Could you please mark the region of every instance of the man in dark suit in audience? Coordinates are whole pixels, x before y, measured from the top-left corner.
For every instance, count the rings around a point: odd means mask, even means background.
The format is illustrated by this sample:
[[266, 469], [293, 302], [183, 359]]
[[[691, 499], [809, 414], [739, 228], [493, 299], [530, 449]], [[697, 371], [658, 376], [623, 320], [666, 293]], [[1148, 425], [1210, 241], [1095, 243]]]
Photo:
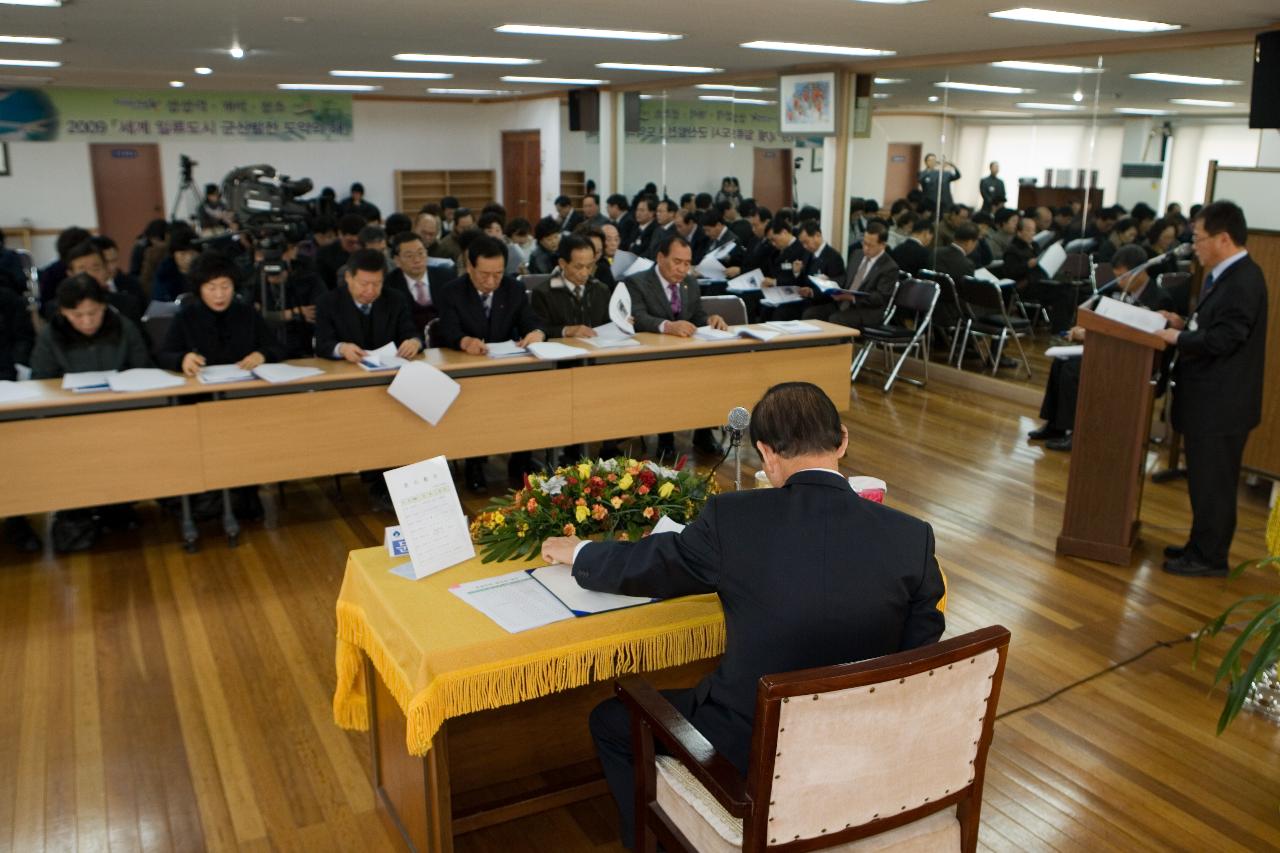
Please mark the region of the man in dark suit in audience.
[[655, 238], [659, 227], [656, 220], [657, 198], [646, 194], [639, 197], [636, 201], [633, 212], [635, 225], [630, 241], [622, 243], [624, 250], [630, 252], [638, 257], [652, 257], [652, 253], [656, 248]]
[[585, 223], [593, 227], [599, 228], [611, 221], [600, 209], [600, 198], [598, 194], [593, 193], [589, 193], [583, 197], [582, 205], [583, 219]]
[[633, 239], [636, 226], [635, 220], [629, 208], [627, 197], [619, 192], [607, 197], [606, 204], [607, 216], [617, 229], [620, 241], [619, 245], [624, 251], [629, 251], [629, 247]]
[[938, 249], [934, 267], [935, 271], [945, 273], [957, 282], [961, 277], [974, 275], [975, 266], [969, 255], [978, 244], [978, 228], [971, 223], [964, 222], [956, 226], [951, 243]]
[[803, 274], [824, 277], [837, 282], [844, 280], [846, 270], [844, 260], [839, 252], [825, 241], [819, 222], [815, 220], [807, 220], [800, 226], [798, 239], [808, 253]]
[[769, 286], [795, 286], [803, 276], [808, 254], [803, 245], [795, 236], [788, 222], [781, 218], [775, 218], [768, 226], [767, 240], [774, 249], [770, 262], [761, 267], [765, 274], [765, 284]]
[[[750, 434], [773, 488], [721, 494], [713, 498], [681, 533], [658, 533], [635, 542], [582, 542], [573, 537], [555, 537], [543, 543], [544, 560], [569, 565], [579, 585], [590, 590], [663, 598], [715, 592], [725, 611], [726, 645], [717, 669], [693, 689], [664, 691], [662, 696], [744, 776], [748, 767], [758, 680], [764, 675], [863, 660], [935, 643], [944, 631], [945, 619], [939, 608], [946, 586], [934, 555], [934, 534], [927, 523], [856, 495], [838, 468], [849, 439], [835, 406], [818, 387], [808, 383], [786, 383], [769, 389], [752, 411]], [[590, 730], [621, 817], [623, 844], [632, 846], [635, 814], [634, 762], [629, 714], [619, 700], [610, 699], [591, 712]]]
[[1188, 321], [1166, 312], [1171, 327], [1159, 333], [1178, 355], [1174, 373], [1172, 424], [1184, 436], [1193, 522], [1186, 545], [1166, 548], [1165, 572], [1187, 576], [1226, 576], [1229, 568], [1229, 550], [1236, 526], [1237, 491], [1244, 448], [1250, 431], [1261, 422], [1267, 330], [1268, 297], [1262, 269], [1247, 253], [1248, 230], [1243, 210], [1227, 200], [1204, 205], [1193, 223], [1193, 246], [1205, 274], [1197, 305]]
[[[702, 214], [701, 221], [701, 229], [709, 242], [706, 250], [708, 254], [714, 254], [732, 246], [738, 246], [737, 235], [727, 226], [722, 213], [718, 208], [714, 207]], [[740, 247], [732, 250], [722, 257], [726, 266], [732, 265], [729, 259], [733, 258], [733, 262], [740, 262], [742, 254]]]
[[[693, 336], [699, 326], [708, 325], [716, 329], [726, 329], [727, 325], [721, 316], [707, 314], [701, 305], [699, 284], [692, 274], [692, 252], [688, 242], [677, 234], [668, 236], [658, 245], [655, 266], [625, 280], [631, 299], [635, 330], [642, 332], [652, 332], [688, 338]], [[695, 430], [692, 446], [709, 454], [719, 453], [722, 449], [713, 441], [709, 428]], [[670, 460], [675, 458], [673, 433], [665, 433], [658, 436], [658, 456]]]
[[565, 195], [560, 195], [555, 199], [554, 204], [557, 212], [555, 218], [560, 228], [560, 233], [571, 233], [583, 220], [582, 214], [573, 207], [571, 199]]
[[856, 328], [881, 322], [898, 280], [898, 268], [887, 248], [887, 229], [882, 222], [874, 221], [869, 223], [863, 236], [861, 250], [855, 253], [851, 260], [851, 277], [844, 293], [825, 298], [804, 311], [803, 319], [821, 319]]
[[88, 239], [68, 250], [63, 257], [67, 270], [68, 277], [82, 273], [87, 273], [93, 278], [107, 291], [108, 303], [122, 315], [141, 327], [142, 316], [148, 304], [145, 297], [135, 279], [132, 279], [132, 288], [126, 291], [112, 282], [107, 263], [98, 246], [93, 240]]
[[399, 293], [407, 299], [410, 307], [414, 328], [425, 337], [424, 329], [430, 322], [438, 317], [438, 295], [432, 286], [428, 274], [428, 251], [419, 235], [413, 232], [403, 232], [390, 239], [391, 258], [396, 268], [386, 276], [384, 287]]
[[[500, 240], [480, 234], [470, 241], [466, 251], [466, 273], [442, 289], [439, 302], [440, 320], [438, 325], [440, 345], [478, 356], [487, 355], [489, 343], [515, 341], [521, 348], [546, 339], [542, 324], [532, 308], [525, 286], [513, 277], [505, 276], [508, 249]], [[468, 459], [464, 468], [467, 487], [476, 493], [488, 489], [484, 471], [484, 457]], [[516, 485], [531, 468], [531, 455], [527, 450], [511, 454], [508, 464], [508, 480]]]
[[720, 210], [727, 227], [733, 232], [738, 243], [742, 245], [745, 250], [750, 248], [755, 239], [749, 216], [758, 210], [753, 199], [745, 199], [736, 206], [724, 201], [715, 206]]
[[345, 214], [338, 220], [339, 239], [321, 248], [316, 255], [316, 270], [322, 282], [327, 289], [341, 288], [338, 278], [340, 269], [347, 263], [349, 256], [360, 248], [359, 234], [368, 222], [359, 214]]
[[682, 208], [676, 214], [674, 230], [680, 236], [690, 243], [692, 254], [692, 262], [695, 266], [701, 263], [706, 254], [711, 241], [707, 237], [700, 224], [701, 214], [688, 211]]
[[1070, 327], [1076, 308], [1075, 288], [1068, 284], [1058, 284], [1044, 277], [1039, 267], [1038, 252], [1034, 240], [1038, 225], [1034, 218], [1025, 216], [1020, 219], [1017, 232], [1004, 254], [1004, 261], [999, 273], [1000, 277], [1015, 281], [1024, 301], [1040, 304], [1048, 311], [1052, 333], [1063, 334]]
[[390, 343], [396, 343], [398, 357], [409, 359], [416, 357], [423, 348], [420, 329], [415, 329], [407, 300], [400, 293], [384, 288], [385, 256], [377, 250], [361, 249], [352, 254], [347, 262], [344, 287], [334, 289], [319, 299], [316, 306], [316, 356], [358, 363], [367, 353]]
[[933, 222], [926, 218], [921, 218], [912, 223], [909, 237], [892, 250], [891, 255], [896, 265], [901, 269], [913, 275], [929, 267], [934, 237]]

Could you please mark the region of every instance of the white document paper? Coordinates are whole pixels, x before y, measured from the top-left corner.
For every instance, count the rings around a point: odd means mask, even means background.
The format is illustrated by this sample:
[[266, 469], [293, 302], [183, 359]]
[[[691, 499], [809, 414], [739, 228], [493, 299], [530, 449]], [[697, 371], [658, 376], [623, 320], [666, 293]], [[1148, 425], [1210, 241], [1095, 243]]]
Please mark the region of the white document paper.
[[632, 304], [630, 292], [624, 282], [618, 282], [610, 299], [609, 314], [612, 323], [620, 330], [628, 336], [635, 334], [635, 329], [631, 320], [632, 310]]
[[395, 342], [390, 342], [375, 350], [366, 353], [359, 363], [362, 368], [368, 371], [396, 370], [410, 363], [408, 360], [401, 358], [397, 355], [398, 347]]
[[696, 271], [700, 277], [710, 279], [725, 279], [725, 267], [718, 258], [708, 255], [696, 266]]
[[780, 332], [784, 334], [794, 334], [817, 333], [823, 331], [820, 327], [798, 320], [787, 320], [785, 321], [773, 321], [763, 324], [769, 329]]
[[439, 456], [383, 473], [414, 567], [415, 576], [419, 579], [472, 558], [475, 554], [466, 519], [459, 501], [448, 464], [444, 456]]
[[1050, 347], [1045, 351], [1044, 355], [1049, 358], [1066, 358], [1082, 356], [1084, 347], [1081, 343], [1076, 345], [1067, 345]]
[[540, 360], [550, 361], [567, 359], [584, 358], [590, 355], [589, 351], [581, 348], [556, 342], [545, 341], [533, 343], [528, 346], [528, 352]]
[[273, 384], [284, 383], [310, 377], [323, 375], [324, 371], [318, 368], [293, 365], [285, 363], [261, 364], [253, 370], [254, 375], [263, 380]]
[[617, 251], [614, 256], [611, 265], [616, 278], [619, 272], [627, 270], [637, 260], [638, 256], [628, 251]]
[[63, 375], [61, 389], [77, 392], [88, 392], [109, 390], [108, 377], [117, 371], [88, 371], [90, 372], [68, 373]]
[[1101, 299], [1095, 313], [1136, 329], [1153, 334], [1165, 328], [1167, 323], [1162, 314], [1137, 306], [1128, 304], [1116, 299]]
[[528, 572], [534, 580], [548, 590], [558, 601], [575, 615], [586, 615], [651, 603], [654, 599], [647, 597], [638, 597], [592, 591], [583, 589], [572, 576], [571, 567], [563, 564], [552, 564]]
[[719, 341], [736, 339], [739, 336], [737, 332], [730, 330], [719, 330], [709, 326], [701, 326], [696, 329], [693, 337], [699, 340], [708, 341]]
[[179, 387], [186, 384], [186, 378], [155, 368], [136, 368], [113, 373], [108, 376], [108, 383], [112, 391], [119, 392], [139, 392]]
[[728, 281], [727, 286], [728, 291], [738, 293], [751, 292], [760, 290], [762, 284], [765, 277], [762, 269], [755, 269], [740, 275]]
[[434, 257], [429, 257], [427, 263], [428, 268], [456, 268], [456, 263], [452, 260], [448, 258]]
[[580, 342], [599, 349], [611, 348], [634, 347], [641, 346], [640, 342], [624, 333], [613, 323], [609, 323], [594, 328], [598, 333], [596, 337], [575, 339]]
[[734, 326], [729, 327], [736, 332], [740, 337], [752, 338], [764, 342], [769, 341], [784, 333], [762, 326]]
[[17, 382], [10, 380], [0, 380], [0, 403], [9, 403], [22, 401], [39, 397], [41, 393], [38, 386], [23, 382]]
[[803, 301], [804, 297], [800, 296], [792, 286], [761, 287], [762, 299], [762, 304], [772, 307], [793, 302]]
[[975, 270], [974, 277], [981, 280], [997, 284], [1002, 286], [1015, 283], [1009, 279], [1000, 279], [988, 269], [984, 267]]
[[1066, 260], [1066, 252], [1061, 243], [1056, 243], [1051, 246], [1039, 257], [1038, 266], [1046, 277], [1053, 278]]
[[146, 308], [143, 317], [145, 319], [171, 317], [176, 315], [181, 307], [178, 303], [152, 300]]
[[409, 362], [400, 369], [388, 388], [388, 394], [433, 426], [437, 426], [460, 392], [461, 386], [445, 373], [422, 361]]
[[734, 250], [738, 248], [738, 244], [736, 240], [731, 241], [717, 248], [711, 255], [719, 260], [723, 260], [733, 253]]
[[648, 270], [655, 266], [655, 261], [645, 258], [637, 258], [626, 270], [623, 275], [624, 279]]
[[651, 534], [665, 533], [669, 532], [676, 533], [680, 533], [685, 529], [686, 525], [675, 522], [667, 516], [662, 516], [652, 529]]
[[486, 343], [487, 353], [488, 357], [493, 358], [504, 358], [523, 355], [527, 355], [528, 351], [524, 348], [518, 346], [516, 342], [512, 341]]
[[242, 381], [248, 381], [253, 379], [253, 372], [243, 369], [234, 364], [210, 365], [200, 368], [197, 379], [203, 384], [218, 384]]
[[837, 283], [829, 279], [822, 277], [810, 275], [808, 278], [812, 286], [825, 294], [829, 294], [842, 292], [844, 290]]
[[450, 588], [450, 592], [487, 616], [509, 633], [516, 633], [556, 622], [574, 618], [574, 614], [546, 588], [524, 571], [517, 571], [486, 579], [459, 584]]

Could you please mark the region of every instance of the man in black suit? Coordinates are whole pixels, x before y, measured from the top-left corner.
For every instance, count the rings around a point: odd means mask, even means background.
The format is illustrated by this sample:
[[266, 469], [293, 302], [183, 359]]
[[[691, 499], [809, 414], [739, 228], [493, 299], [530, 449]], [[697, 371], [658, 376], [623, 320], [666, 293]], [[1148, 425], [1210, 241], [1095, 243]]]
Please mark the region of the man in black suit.
[[930, 260], [934, 237], [933, 220], [919, 217], [911, 226], [911, 231], [907, 239], [892, 250], [891, 256], [898, 267], [913, 275], [930, 266]]
[[1039, 266], [1038, 251], [1034, 241], [1038, 226], [1035, 218], [1024, 216], [1020, 220], [1014, 237], [1005, 252], [1000, 277], [1015, 281], [1024, 301], [1040, 304], [1048, 311], [1052, 333], [1063, 335], [1070, 327], [1076, 308], [1076, 298], [1074, 286], [1064, 283], [1056, 283], [1044, 277]]
[[695, 266], [701, 263], [707, 252], [711, 242], [702, 229], [700, 224], [701, 214], [688, 211], [682, 208], [676, 212], [674, 229], [677, 234], [689, 242], [692, 253], [692, 262]]
[[1247, 228], [1244, 213], [1232, 202], [1220, 201], [1202, 207], [1193, 225], [1193, 246], [1205, 273], [1198, 304], [1188, 321], [1166, 312], [1171, 327], [1159, 333], [1176, 351], [1172, 424], [1184, 436], [1193, 522], [1186, 546], [1167, 548], [1164, 570], [1186, 576], [1225, 576], [1228, 572], [1228, 552], [1235, 531], [1238, 482], [1244, 448], [1249, 432], [1260, 422], [1266, 347], [1267, 293], [1262, 270], [1246, 252]]
[[[1082, 356], [1055, 358], [1052, 363], [1040, 412], [1045, 424], [1027, 434], [1030, 441], [1045, 441], [1046, 450], [1071, 451]], [[1113, 270], [1119, 286], [1107, 296], [1157, 312], [1172, 311], [1174, 303], [1172, 297], [1151, 278], [1146, 270], [1130, 273], [1146, 261], [1145, 253], [1139, 246], [1127, 246], [1118, 251], [1113, 260]], [[1077, 325], [1068, 332], [1068, 340], [1072, 343], [1085, 343], [1085, 330]]]
[[[863, 660], [935, 643], [944, 631], [945, 619], [938, 606], [946, 587], [935, 558], [933, 529], [916, 518], [859, 497], [838, 469], [849, 439], [835, 406], [818, 387], [808, 383], [785, 383], [769, 389], [753, 409], [750, 431], [768, 477], [778, 488], [728, 493], [714, 497], [681, 533], [659, 533], [635, 542], [581, 542], [574, 537], [554, 538], [543, 543], [543, 558], [570, 566], [579, 585], [586, 589], [660, 598], [715, 592], [723, 604], [726, 627], [726, 650], [717, 669], [692, 690], [664, 691], [663, 696], [744, 775], [748, 766], [757, 686], [763, 675]], [[635, 792], [628, 711], [614, 698], [599, 705], [591, 714], [590, 729], [621, 818], [624, 845], [633, 840]]]
[[70, 248], [63, 257], [68, 277], [86, 272], [107, 291], [108, 303], [122, 315], [141, 327], [141, 319], [148, 304], [136, 279], [122, 280], [119, 286], [112, 281], [107, 263], [99, 248], [91, 238]]
[[348, 214], [341, 217], [338, 222], [339, 239], [321, 248], [316, 255], [316, 270], [326, 288], [331, 290], [336, 287], [340, 289], [343, 282], [339, 281], [339, 271], [347, 262], [351, 254], [360, 248], [359, 234], [368, 222], [359, 214]]
[[[514, 340], [521, 348], [546, 339], [542, 324], [532, 308], [525, 286], [513, 277], [505, 276], [508, 249], [501, 241], [486, 235], [477, 235], [467, 245], [465, 274], [441, 289], [439, 304], [440, 319], [438, 324], [440, 345], [478, 356], [488, 354], [488, 344]], [[466, 459], [465, 477], [468, 488], [474, 492], [484, 492], [487, 488], [483, 457]], [[532, 465], [530, 451], [511, 453], [508, 463], [508, 479], [516, 485]]]
[[428, 250], [423, 244], [422, 239], [416, 232], [405, 232], [395, 235], [390, 241], [391, 258], [396, 268], [386, 276], [384, 285], [386, 289], [400, 293], [409, 303], [414, 328], [422, 334], [425, 343], [425, 327], [439, 315], [437, 288], [432, 286], [428, 273]]
[[381, 222], [381, 214], [378, 208], [364, 198], [364, 187], [362, 183], [356, 182], [350, 186], [350, 195], [339, 204], [339, 212], [344, 215], [351, 214], [359, 215], [366, 223]]
[[815, 220], [807, 220], [799, 227], [798, 239], [808, 253], [803, 274], [824, 277], [837, 282], [844, 280], [846, 272], [845, 262], [838, 250], [828, 244], [825, 240], [819, 222]]
[[928, 153], [925, 159], [925, 167], [919, 174], [918, 179], [927, 210], [936, 211], [940, 208], [943, 213], [950, 210], [954, 204], [950, 185], [961, 178], [960, 172], [954, 164], [944, 161], [940, 162], [936, 154]]
[[638, 257], [652, 257], [652, 251], [656, 249], [656, 245], [654, 241], [658, 227], [656, 216], [657, 200], [653, 196], [645, 194], [638, 198], [634, 206], [634, 226], [630, 240], [623, 243], [624, 250], [630, 252]]
[[[699, 326], [708, 325], [716, 329], [727, 329], [727, 323], [718, 315], [708, 315], [701, 305], [699, 284], [692, 274], [692, 251], [688, 242], [676, 233], [665, 238], [658, 246], [655, 267], [626, 279], [626, 285], [631, 296], [634, 324], [636, 331], [666, 334], [687, 338], [693, 336]], [[701, 428], [694, 431], [693, 447], [708, 454], [719, 454], [722, 448], [711, 438], [710, 428]], [[658, 457], [670, 460], [675, 458], [674, 439], [672, 432], [658, 435]]]
[[556, 219], [561, 233], [571, 233], [584, 219], [581, 213], [574, 209], [571, 199], [565, 195], [559, 195], [554, 202], [556, 210]]
[[424, 344], [419, 337], [421, 331], [414, 328], [411, 311], [407, 301], [401, 294], [384, 287], [385, 257], [381, 251], [361, 248], [351, 255], [346, 265], [345, 286], [326, 293], [316, 303], [316, 356], [357, 363], [370, 352], [390, 343], [397, 343], [397, 356], [411, 360], [421, 352]]
[[700, 229], [708, 242], [704, 254], [715, 254], [721, 251], [720, 261], [725, 267], [740, 266], [744, 253], [737, 240], [737, 236], [728, 226], [721, 211], [714, 207], [701, 214]]
[[992, 161], [989, 165], [989, 175], [981, 179], [979, 189], [983, 201], [981, 211], [990, 213], [997, 200], [1003, 201], [1007, 198], [1003, 180], [998, 177], [1000, 168], [998, 161]]
[[[898, 278], [898, 268], [887, 248], [887, 229], [882, 222], [874, 221], [869, 223], [862, 239], [862, 247], [851, 257], [851, 277], [847, 286], [841, 284], [846, 292], [823, 298], [814, 291], [814, 298], [819, 301], [804, 312], [803, 319], [821, 319], [856, 328], [880, 323], [892, 297]], [[867, 294], [860, 297], [856, 293]]]
[[609, 220], [617, 229], [620, 241], [619, 246], [627, 251], [633, 239], [636, 224], [630, 209], [626, 196], [620, 193], [609, 195], [606, 201], [606, 210]]
[[[977, 268], [970, 256], [979, 244], [979, 229], [974, 223], [962, 222], [956, 226], [951, 243], [938, 249], [935, 260], [934, 271], [948, 275], [953, 283], [959, 282], [963, 276], [972, 276]], [[949, 294], [940, 292], [935, 308], [932, 322], [940, 328], [949, 329], [955, 326], [960, 320], [959, 308]]]

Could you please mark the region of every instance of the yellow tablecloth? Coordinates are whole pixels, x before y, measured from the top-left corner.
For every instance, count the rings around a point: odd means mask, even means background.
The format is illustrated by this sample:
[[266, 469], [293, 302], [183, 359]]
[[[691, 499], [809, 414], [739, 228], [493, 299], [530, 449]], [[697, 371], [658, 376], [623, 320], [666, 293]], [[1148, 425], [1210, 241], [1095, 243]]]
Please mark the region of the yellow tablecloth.
[[390, 574], [389, 569], [398, 562], [381, 547], [351, 551], [337, 605], [335, 721], [344, 728], [366, 730], [369, 724], [363, 653], [367, 654], [407, 719], [407, 751], [423, 756], [441, 725], [449, 718], [521, 702], [627, 673], [665, 668], [712, 657], [723, 652], [725, 637], [722, 609], [715, 595], [694, 596], [560, 622], [522, 633], [510, 634], [448, 591], [451, 586], [539, 565], [538, 561], [483, 564], [477, 558], [415, 582]]

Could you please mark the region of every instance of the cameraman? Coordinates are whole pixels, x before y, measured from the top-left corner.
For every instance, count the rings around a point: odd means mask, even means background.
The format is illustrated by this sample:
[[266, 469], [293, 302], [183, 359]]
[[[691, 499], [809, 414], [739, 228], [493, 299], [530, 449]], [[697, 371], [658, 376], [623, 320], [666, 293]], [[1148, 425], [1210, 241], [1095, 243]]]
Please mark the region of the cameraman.
[[316, 317], [316, 302], [326, 289], [313, 268], [298, 259], [299, 246], [295, 235], [274, 235], [255, 248], [255, 275], [252, 279], [250, 297], [254, 305], [262, 314], [282, 345], [285, 359], [305, 358], [313, 355], [314, 326]]
[[217, 184], [211, 183], [205, 185], [205, 199], [198, 212], [198, 220], [201, 231], [205, 233], [220, 231], [229, 227], [231, 223], [231, 214], [225, 202], [222, 198], [221, 189]]

